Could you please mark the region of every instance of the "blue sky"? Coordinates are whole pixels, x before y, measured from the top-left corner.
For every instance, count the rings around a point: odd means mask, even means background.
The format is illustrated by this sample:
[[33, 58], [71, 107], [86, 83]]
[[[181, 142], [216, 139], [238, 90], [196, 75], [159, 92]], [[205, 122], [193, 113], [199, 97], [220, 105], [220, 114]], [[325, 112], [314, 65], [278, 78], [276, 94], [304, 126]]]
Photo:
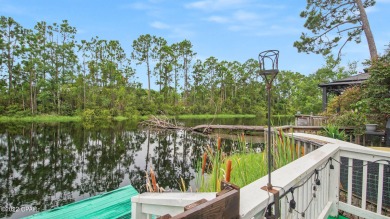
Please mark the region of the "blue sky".
[[[65, 19], [69, 21], [70, 25], [76, 27], [78, 32], [76, 36], [77, 40], [88, 39], [98, 35], [100, 39], [119, 40], [128, 54], [132, 51], [131, 43], [142, 34], [149, 34], [164, 37], [170, 44], [187, 39], [191, 41], [197, 54], [196, 58], [204, 60], [208, 57], [213, 56], [220, 60], [244, 62], [250, 58], [256, 58], [259, 52], [270, 49], [280, 49], [279, 70], [289, 70], [307, 75], [313, 73], [325, 63], [321, 55], [298, 53], [292, 43], [298, 39], [302, 31], [306, 31], [303, 27], [304, 19], [299, 18], [299, 13], [306, 7], [306, 0], [282, 0], [276, 1], [252, 0], [123, 0], [0, 0], [0, 15], [12, 17], [24, 27], [31, 28], [39, 21], [45, 21], [50, 24], [55, 22], [59, 23]], [[379, 52], [382, 53], [390, 41], [390, 30], [388, 22], [390, 18], [390, 0], [377, 0], [376, 6], [367, 10], [371, 26]], [[369, 58], [369, 53], [365, 38], [362, 36], [362, 44], [350, 43], [343, 51], [343, 64], [353, 61], [361, 62]], [[146, 78], [142, 76], [142, 68], [138, 68], [139, 81], [146, 84]], [[363, 66], [359, 65], [358, 71], [362, 71]]]

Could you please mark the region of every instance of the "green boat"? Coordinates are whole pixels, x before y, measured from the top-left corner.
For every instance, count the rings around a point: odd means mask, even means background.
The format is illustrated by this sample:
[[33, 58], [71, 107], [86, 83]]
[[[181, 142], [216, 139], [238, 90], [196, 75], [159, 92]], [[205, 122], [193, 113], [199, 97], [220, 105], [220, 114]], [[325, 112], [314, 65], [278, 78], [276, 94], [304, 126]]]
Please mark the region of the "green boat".
[[56, 219], [60, 218], [73, 219], [80, 218], [84, 219], [95, 218], [99, 219], [118, 218], [122, 219], [126, 218], [131, 218], [131, 198], [139, 193], [130, 185], [115, 190], [92, 197], [76, 202], [56, 208], [29, 216], [24, 218], [33, 219]]

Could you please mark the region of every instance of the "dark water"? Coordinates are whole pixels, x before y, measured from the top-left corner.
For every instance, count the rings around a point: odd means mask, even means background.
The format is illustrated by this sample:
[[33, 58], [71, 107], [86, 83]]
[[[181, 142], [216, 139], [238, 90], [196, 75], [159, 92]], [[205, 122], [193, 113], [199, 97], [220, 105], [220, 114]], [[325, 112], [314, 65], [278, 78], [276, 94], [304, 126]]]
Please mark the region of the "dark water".
[[[180, 190], [178, 180], [182, 177], [187, 187], [195, 188], [194, 181], [196, 165], [202, 154], [204, 146], [216, 144], [213, 136], [207, 136], [181, 131], [174, 131], [139, 129], [136, 123], [128, 122], [116, 122], [108, 125], [86, 128], [82, 123], [0, 123], [0, 218], [17, 218], [60, 206], [108, 191], [131, 184], [140, 192], [145, 191], [145, 171], [152, 167], [156, 173], [159, 185], [164, 188], [174, 190]], [[232, 124], [259, 125], [258, 121], [254, 119], [238, 119], [234, 120], [183, 120], [186, 126], [209, 123], [218, 124]], [[235, 136], [223, 140], [226, 148], [232, 147]], [[248, 137], [247, 141], [254, 142], [262, 141], [256, 137]]]

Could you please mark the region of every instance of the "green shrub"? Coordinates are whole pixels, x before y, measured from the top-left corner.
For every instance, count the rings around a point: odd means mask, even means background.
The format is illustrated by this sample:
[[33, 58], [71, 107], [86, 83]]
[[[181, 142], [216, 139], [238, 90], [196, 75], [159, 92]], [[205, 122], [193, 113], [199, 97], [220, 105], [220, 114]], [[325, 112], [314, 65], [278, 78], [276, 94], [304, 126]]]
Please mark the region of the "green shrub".
[[370, 65], [372, 66], [369, 69], [370, 75], [369, 79], [365, 83], [366, 87], [364, 91], [364, 98], [366, 99], [368, 108], [371, 114], [381, 115], [377, 118], [381, 118], [374, 123], [380, 124], [385, 122], [386, 118], [390, 118], [390, 54], [389, 50], [386, 55], [380, 57]]
[[362, 96], [362, 92], [360, 88], [361, 87], [352, 87], [348, 88], [339, 96], [334, 97], [329, 103], [327, 107], [327, 112], [331, 114], [338, 112], [342, 113], [348, 111], [352, 110], [356, 110], [359, 105], [359, 102], [361, 102]]
[[328, 125], [324, 127], [325, 132], [325, 136], [332, 138], [341, 140], [345, 141], [347, 138], [347, 136], [344, 130], [340, 131], [340, 127], [335, 125], [329, 124]]
[[82, 121], [92, 123], [95, 119], [96, 118], [95, 111], [92, 109], [85, 109], [81, 115]]
[[331, 118], [328, 122], [328, 123], [333, 124], [337, 126], [348, 127], [355, 127], [354, 134], [356, 135], [360, 135], [364, 134], [364, 125], [367, 123], [365, 114], [356, 110], [351, 110]]

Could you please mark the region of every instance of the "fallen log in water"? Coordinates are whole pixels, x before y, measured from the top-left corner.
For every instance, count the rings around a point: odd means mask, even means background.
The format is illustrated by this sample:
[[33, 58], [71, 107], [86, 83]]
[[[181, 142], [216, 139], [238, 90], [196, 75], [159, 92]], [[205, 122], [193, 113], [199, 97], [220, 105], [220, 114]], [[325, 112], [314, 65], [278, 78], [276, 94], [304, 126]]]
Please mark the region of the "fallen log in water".
[[236, 130], [249, 131], [264, 131], [264, 126], [255, 126], [237, 125], [200, 125], [196, 126], [189, 129], [196, 132], [209, 133], [214, 129]]
[[155, 128], [168, 129], [176, 129], [187, 130], [201, 133], [208, 134], [212, 132], [213, 130], [217, 129], [221, 129], [233, 131], [233, 130], [242, 131], [264, 131], [264, 126], [258, 126], [236, 125], [217, 125], [205, 124], [196, 126], [191, 128], [185, 127], [180, 124], [176, 123], [175, 119], [172, 121], [165, 117], [157, 117], [153, 116], [150, 118], [140, 123], [139, 125], [144, 126]]
[[170, 129], [184, 129], [184, 127], [178, 124], [177, 124], [175, 120], [172, 121], [165, 117], [159, 117], [153, 116], [147, 120], [140, 122], [139, 125], [144, 126], [155, 128]]

